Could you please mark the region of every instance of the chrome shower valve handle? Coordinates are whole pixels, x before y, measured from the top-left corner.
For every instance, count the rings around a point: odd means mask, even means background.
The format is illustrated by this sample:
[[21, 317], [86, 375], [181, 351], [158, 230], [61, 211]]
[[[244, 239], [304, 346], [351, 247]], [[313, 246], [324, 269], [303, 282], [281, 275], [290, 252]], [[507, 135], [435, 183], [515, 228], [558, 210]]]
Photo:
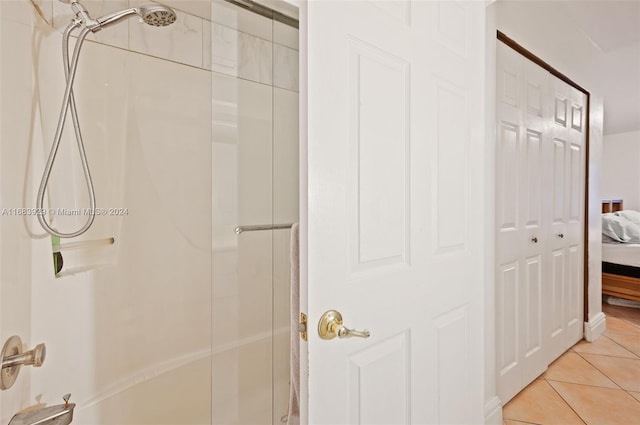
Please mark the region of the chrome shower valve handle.
[[35, 367], [41, 367], [45, 359], [46, 355], [46, 347], [44, 343], [36, 345], [32, 350], [4, 358], [3, 357], [2, 364], [2, 369], [18, 366], [25, 366], [32, 365]]
[[16, 380], [21, 367], [31, 365], [35, 367], [41, 367], [46, 357], [46, 347], [44, 343], [39, 344], [31, 350], [23, 352], [23, 346], [21, 338], [15, 334], [7, 340], [0, 353], [0, 358], [2, 365], [0, 371], [0, 389], [3, 390], [10, 388]]

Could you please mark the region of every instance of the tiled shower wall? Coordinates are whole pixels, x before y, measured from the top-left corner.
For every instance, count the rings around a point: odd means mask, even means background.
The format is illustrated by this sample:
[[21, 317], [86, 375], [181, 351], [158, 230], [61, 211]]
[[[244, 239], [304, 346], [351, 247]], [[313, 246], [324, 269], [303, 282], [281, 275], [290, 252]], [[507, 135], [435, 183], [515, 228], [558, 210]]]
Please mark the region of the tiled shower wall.
[[[298, 30], [286, 24], [271, 20], [221, 0], [163, 0], [154, 2], [167, 5], [178, 11], [178, 21], [166, 28], [155, 28], [152, 32], [135, 18], [118, 25], [118, 30], [104, 30], [89, 35], [88, 39], [107, 45], [136, 52], [179, 63], [298, 92]], [[47, 22], [60, 31], [68, 24], [73, 16], [69, 5], [56, 0], [33, 0]], [[153, 3], [153, 0], [83, 0], [82, 4], [96, 17], [117, 10]]]
[[[128, 216], [99, 218], [84, 240], [113, 236], [117, 243], [65, 258], [96, 260], [83, 269], [81, 264], [66, 264], [66, 274], [53, 278], [50, 241], [32, 218], [0, 217], [0, 325], [3, 335], [20, 334], [28, 347], [46, 341], [49, 355], [43, 368], [21, 372], [19, 389], [0, 393], [1, 419], [5, 424], [15, 411], [38, 402], [56, 404], [63, 393], [73, 392], [78, 423], [237, 423], [277, 421], [286, 413], [288, 389], [288, 230], [234, 235], [235, 225], [297, 221], [297, 110], [297, 31], [217, 0], [167, 0], [178, 12], [178, 22], [167, 28], [151, 28], [132, 19], [91, 36], [83, 48], [76, 86], [76, 95], [100, 207], [128, 207]], [[63, 89], [60, 50], [61, 30], [70, 20], [69, 6], [54, 0], [35, 0], [49, 25], [37, 16], [27, 0], [1, 0], [1, 10], [1, 193], [2, 207], [33, 207], [40, 174], [53, 133]], [[80, 207], [87, 204], [72, 139], [65, 134], [60, 162], [66, 166], [53, 173], [50, 202]], [[137, 0], [87, 0], [82, 2], [94, 16], [138, 4]], [[58, 183], [65, 178], [72, 183], [72, 189]]]

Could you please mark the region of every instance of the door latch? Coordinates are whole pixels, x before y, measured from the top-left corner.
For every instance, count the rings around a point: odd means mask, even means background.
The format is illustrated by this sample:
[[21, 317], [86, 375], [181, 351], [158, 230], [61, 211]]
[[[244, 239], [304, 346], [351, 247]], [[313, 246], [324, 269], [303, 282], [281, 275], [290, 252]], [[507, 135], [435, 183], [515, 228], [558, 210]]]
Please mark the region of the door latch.
[[298, 326], [298, 331], [300, 334], [301, 338], [303, 341], [307, 341], [307, 316], [306, 314], [301, 312], [300, 315], [300, 320]]

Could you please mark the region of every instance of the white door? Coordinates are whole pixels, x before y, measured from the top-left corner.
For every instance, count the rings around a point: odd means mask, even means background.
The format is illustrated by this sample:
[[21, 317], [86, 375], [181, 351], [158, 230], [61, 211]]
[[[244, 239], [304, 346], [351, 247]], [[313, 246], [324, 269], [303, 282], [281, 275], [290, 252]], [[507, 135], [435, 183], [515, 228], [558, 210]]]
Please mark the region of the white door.
[[586, 96], [499, 41], [497, 47], [497, 101], [496, 256], [496, 335], [499, 397], [504, 404], [543, 372], [549, 364], [582, 338], [583, 286], [583, 251], [585, 139], [584, 128]]
[[[303, 406], [308, 400], [308, 421], [315, 424], [430, 423], [466, 424], [483, 422], [484, 394], [484, 244], [485, 200], [483, 104], [484, 52], [484, 2], [367, 1], [314, 1], [303, 4], [302, 21], [307, 40], [302, 59], [306, 67], [306, 127], [303, 120], [303, 147], [306, 139], [308, 175], [308, 210], [302, 224], [303, 241], [307, 240], [308, 329], [308, 394], [303, 394]], [[321, 315], [332, 308], [341, 313], [348, 328], [370, 331], [370, 338], [320, 339], [317, 328]]]
[[550, 112], [548, 143], [551, 147], [551, 160], [547, 175], [553, 180], [551, 185], [552, 203], [549, 209], [550, 229], [548, 236], [550, 247], [550, 268], [548, 292], [544, 297], [548, 309], [546, 316], [552, 321], [547, 329], [549, 342], [548, 359], [550, 363], [583, 337], [583, 259], [585, 164], [585, 125], [586, 95], [555, 77], [550, 76], [549, 93]]
[[496, 223], [496, 295], [497, 327], [496, 334], [498, 373], [498, 393], [504, 403], [545, 370], [547, 366], [547, 356], [543, 349], [543, 288], [545, 281], [548, 242], [545, 225], [547, 221], [543, 200], [547, 198], [548, 189], [546, 165], [548, 153], [545, 144], [546, 127], [548, 119], [544, 115], [549, 109], [546, 94], [549, 74], [499, 41], [497, 48], [497, 122]]

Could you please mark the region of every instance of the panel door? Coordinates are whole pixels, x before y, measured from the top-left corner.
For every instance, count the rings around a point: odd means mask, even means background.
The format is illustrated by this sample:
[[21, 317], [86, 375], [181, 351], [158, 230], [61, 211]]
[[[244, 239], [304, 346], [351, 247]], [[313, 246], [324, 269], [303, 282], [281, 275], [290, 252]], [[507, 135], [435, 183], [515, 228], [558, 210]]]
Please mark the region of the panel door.
[[583, 241], [585, 169], [585, 114], [586, 96], [499, 41], [497, 48], [497, 100], [496, 257], [496, 304], [497, 308], [496, 333], [498, 381], [498, 394], [504, 404], [543, 372], [549, 364], [582, 338], [583, 284]]
[[[315, 1], [303, 3], [303, 21], [306, 25], [306, 79], [306, 127], [308, 179], [308, 211], [302, 222], [303, 245], [307, 251], [309, 339], [308, 344], [308, 396], [308, 423], [329, 424], [480, 423], [484, 421], [483, 331], [484, 186], [483, 153], [483, 82], [484, 6], [483, 2], [365, 1]], [[342, 313], [345, 327], [370, 330], [370, 338], [321, 339], [316, 328], [321, 315], [331, 308]]]
[[547, 174], [552, 180], [551, 186], [550, 227], [549, 237], [550, 245], [550, 267], [548, 292], [545, 297], [550, 308], [548, 334], [549, 341], [548, 362], [552, 361], [583, 337], [583, 263], [585, 151], [585, 121], [586, 95], [557, 78], [551, 77], [551, 118], [549, 122], [549, 139], [552, 150], [552, 157]]
[[544, 204], [548, 186], [545, 167], [548, 160], [548, 150], [545, 144], [546, 121], [544, 113], [548, 108], [546, 104], [548, 73], [541, 68], [530, 62], [502, 43], [498, 43], [497, 62], [497, 122], [496, 227], [496, 238], [497, 248], [496, 263], [497, 325], [496, 334], [498, 373], [498, 393], [504, 403], [546, 369], [548, 356], [543, 351], [543, 288], [548, 259], [546, 253], [548, 245]]

